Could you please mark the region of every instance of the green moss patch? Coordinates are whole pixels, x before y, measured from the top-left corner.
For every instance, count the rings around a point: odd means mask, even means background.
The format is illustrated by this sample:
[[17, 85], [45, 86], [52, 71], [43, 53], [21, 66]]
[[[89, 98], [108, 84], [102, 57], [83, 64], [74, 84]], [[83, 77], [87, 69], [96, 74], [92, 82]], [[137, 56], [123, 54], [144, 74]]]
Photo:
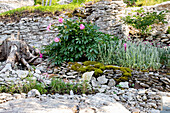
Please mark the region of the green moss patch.
[[119, 78], [114, 79], [118, 82], [124, 81], [128, 81], [129, 79], [132, 75], [131, 72], [133, 71], [129, 68], [125, 67], [119, 67], [111, 65], [105, 65], [101, 63], [94, 61], [84, 61], [82, 65], [77, 63], [69, 63], [69, 65], [73, 65], [71, 67], [72, 70], [77, 71], [83, 73], [91, 71], [94, 71], [94, 77], [98, 77], [104, 73], [102, 72], [106, 69], [113, 70], [113, 71], [118, 70], [122, 71], [122, 76]]

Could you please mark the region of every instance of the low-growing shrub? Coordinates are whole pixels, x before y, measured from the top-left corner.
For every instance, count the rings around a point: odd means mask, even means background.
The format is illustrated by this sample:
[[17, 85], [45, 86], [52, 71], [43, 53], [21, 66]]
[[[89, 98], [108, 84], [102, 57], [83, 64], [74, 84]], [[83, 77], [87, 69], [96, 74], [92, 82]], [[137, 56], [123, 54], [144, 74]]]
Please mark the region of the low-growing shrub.
[[[44, 52], [45, 50], [46, 55], [48, 55], [51, 61], [57, 65], [59, 65], [64, 62], [82, 61], [89, 60], [93, 61], [97, 59], [98, 53], [99, 53], [98, 46], [99, 43], [103, 44], [112, 40], [114, 40], [114, 38], [111, 38], [111, 35], [105, 34], [101, 32], [99, 32], [97, 26], [93, 25], [95, 24], [89, 23], [90, 24], [80, 21], [82, 20], [64, 20], [61, 18], [60, 17], [59, 21], [61, 25], [60, 26], [52, 25], [53, 28], [57, 28], [59, 31], [58, 35], [57, 36], [52, 43], [45, 47]], [[48, 30], [50, 30], [51, 27], [49, 26]]]
[[52, 77], [54, 78], [51, 79], [51, 83], [48, 85], [44, 85], [44, 83], [43, 82], [28, 80], [30, 82], [25, 83], [21, 83], [9, 85], [1, 85], [0, 88], [0, 92], [11, 93], [11, 94], [18, 93], [27, 93], [31, 90], [33, 89], [37, 89], [40, 93], [41, 94], [53, 94], [57, 93], [62, 94], [69, 94], [71, 90], [72, 90], [74, 94], [91, 94], [96, 93], [96, 91], [92, 89], [91, 88], [87, 82], [86, 81], [80, 82], [82, 83], [77, 82], [76, 84], [76, 82], [72, 82], [72, 83], [67, 81], [66, 83], [64, 80]]
[[45, 88], [44, 84], [37, 81], [32, 82], [34, 81], [30, 81], [27, 83], [22, 83], [7, 85], [1, 85], [0, 88], [0, 92], [11, 93], [11, 94], [18, 93], [27, 93], [32, 89], [36, 89], [42, 94], [48, 93], [47, 92], [46, 88], [45, 90], [44, 88]]
[[170, 61], [169, 60], [170, 47], [160, 48], [158, 47], [152, 43], [148, 42], [138, 42], [134, 43], [130, 41], [127, 41], [126, 43], [123, 41], [121, 39], [117, 45], [113, 41], [109, 43], [105, 44], [104, 44], [103, 48], [102, 48], [99, 43], [99, 51], [100, 49], [99, 56], [99, 61], [106, 64], [114, 64], [119, 65], [124, 67], [128, 67], [142, 70], [151, 69], [156, 69], [156, 70], [160, 68], [162, 64], [163, 62], [163, 64], [168, 66]]
[[94, 93], [96, 92], [91, 89], [90, 88], [87, 82], [85, 81], [84, 81], [81, 83], [72, 82], [71, 84], [71, 82], [67, 82], [67, 83], [60, 79], [56, 78], [52, 78], [51, 85], [50, 83], [48, 92], [50, 92], [52, 94], [58, 93], [61, 94], [69, 94], [71, 90], [72, 90], [74, 94], [83, 94], [87, 93], [86, 94]]
[[161, 24], [168, 23], [165, 20], [165, 11], [161, 11], [160, 13], [154, 12], [145, 12], [143, 8], [140, 9], [133, 12], [136, 12], [137, 15], [129, 16], [127, 16], [121, 19], [125, 22], [123, 23], [125, 23], [130, 25], [139, 30], [140, 30], [141, 35], [148, 35], [150, 32], [152, 28], [151, 25], [156, 24]]

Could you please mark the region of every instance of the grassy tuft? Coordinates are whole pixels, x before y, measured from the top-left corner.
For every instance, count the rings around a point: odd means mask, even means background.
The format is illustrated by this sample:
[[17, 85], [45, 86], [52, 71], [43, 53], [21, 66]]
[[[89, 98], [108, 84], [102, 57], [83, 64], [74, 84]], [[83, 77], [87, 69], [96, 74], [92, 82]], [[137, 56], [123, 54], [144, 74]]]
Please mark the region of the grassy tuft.
[[[38, 10], [44, 12], [50, 12], [54, 14], [56, 11], [63, 11], [67, 10], [68, 11], [72, 11], [76, 8], [80, 7], [83, 5], [80, 3], [85, 3], [91, 1], [89, 0], [73, 0], [73, 2], [69, 4], [59, 5], [57, 2], [56, 4], [57, 0], [56, 2], [52, 2], [52, 6], [41, 6], [41, 2], [40, 1], [42, 0], [37, 0], [36, 2], [38, 3], [34, 4], [37, 6], [31, 6], [23, 7], [11, 10], [8, 11], [0, 14], [0, 16], [9, 15], [11, 15], [17, 12], [28, 11], [33, 11]], [[100, 1], [101, 0], [90, 0], [94, 2]], [[44, 1], [45, 3], [45, 0]]]

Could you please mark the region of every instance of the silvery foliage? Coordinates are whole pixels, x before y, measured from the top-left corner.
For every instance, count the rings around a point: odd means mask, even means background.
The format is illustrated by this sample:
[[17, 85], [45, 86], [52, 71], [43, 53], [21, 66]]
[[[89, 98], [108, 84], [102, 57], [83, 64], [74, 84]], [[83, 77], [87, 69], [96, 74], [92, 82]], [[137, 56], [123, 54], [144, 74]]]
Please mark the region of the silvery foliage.
[[[124, 42], [121, 40], [120, 39], [117, 45], [117, 42], [113, 41], [107, 44], [103, 44], [105, 45], [101, 47], [100, 43], [99, 46], [99, 60], [105, 64], [116, 64], [122, 66], [133, 68], [142, 69], [147, 69], [151, 68], [154, 69], [159, 69], [161, 66], [161, 56], [165, 56], [170, 57], [170, 56], [167, 56], [170, 51], [170, 47], [166, 47], [160, 48], [152, 45], [152, 43], [148, 42], [144, 42], [138, 41], [140, 42], [135, 42], [127, 41], [126, 43], [127, 47], [125, 52]], [[170, 60], [166, 60], [166, 65], [168, 65], [170, 64]]]

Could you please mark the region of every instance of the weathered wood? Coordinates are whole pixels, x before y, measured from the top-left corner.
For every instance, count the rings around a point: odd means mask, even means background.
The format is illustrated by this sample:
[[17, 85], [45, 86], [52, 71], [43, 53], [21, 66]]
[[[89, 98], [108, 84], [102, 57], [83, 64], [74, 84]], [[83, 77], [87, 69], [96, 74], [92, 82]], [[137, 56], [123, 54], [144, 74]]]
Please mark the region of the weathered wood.
[[12, 33], [11, 38], [9, 38], [3, 41], [2, 45], [0, 45], [0, 61], [5, 61], [6, 59], [6, 66], [5, 64], [4, 68], [0, 69], [0, 73], [3, 72], [8, 71], [6, 70], [10, 70], [15, 66], [13, 65], [17, 62], [20, 62], [26, 66], [29, 70], [32, 70], [32, 67], [29, 65], [30, 63], [36, 65], [42, 62], [42, 58], [39, 58], [38, 55], [40, 51], [37, 49], [31, 47], [24, 41], [20, 40], [19, 34], [19, 32], [17, 37], [16, 39]]

